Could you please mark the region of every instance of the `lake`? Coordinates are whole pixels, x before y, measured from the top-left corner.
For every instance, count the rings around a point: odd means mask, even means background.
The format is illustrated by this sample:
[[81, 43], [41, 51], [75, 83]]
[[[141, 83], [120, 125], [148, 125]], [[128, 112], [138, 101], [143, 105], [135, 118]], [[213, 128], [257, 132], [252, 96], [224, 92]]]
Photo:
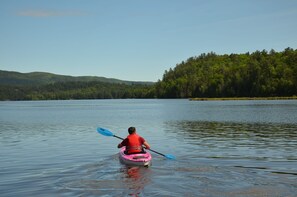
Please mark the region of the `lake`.
[[[243, 101], [195, 101], [172, 99], [150, 99], [146, 100], [128, 99], [126, 100], [82, 100], [60, 101], [8, 101], [0, 102], [0, 196], [136, 196], [297, 196], [297, 100]], [[117, 138], [102, 136], [96, 132], [96, 127], [103, 127], [122, 137], [127, 136], [127, 129], [131, 126], [135, 126], [138, 133], [144, 137], [150, 144], [152, 149], [162, 153], [175, 155], [177, 160], [169, 160], [153, 152], [153, 162], [151, 167], [130, 167], [119, 163], [117, 144], [121, 141]]]

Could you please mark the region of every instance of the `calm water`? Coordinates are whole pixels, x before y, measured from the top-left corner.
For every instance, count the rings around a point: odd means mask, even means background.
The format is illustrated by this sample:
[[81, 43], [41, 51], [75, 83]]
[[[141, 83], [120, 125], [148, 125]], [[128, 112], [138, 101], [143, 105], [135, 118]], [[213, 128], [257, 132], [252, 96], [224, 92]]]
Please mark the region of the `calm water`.
[[[186, 196], [297, 196], [297, 100], [275, 101], [208, 101], [168, 100], [85, 100], [83, 101], [45, 101], [23, 102], [0, 102], [0, 196]], [[119, 162], [117, 146], [119, 140], [115, 138], [102, 136], [96, 132], [96, 127], [104, 127], [112, 131], [118, 136], [125, 137], [129, 126], [135, 126], [140, 134], [150, 143], [153, 149], [165, 154], [173, 154], [178, 158], [174, 161], [168, 160], [159, 155], [153, 154], [153, 165], [149, 168], [127, 167]]]

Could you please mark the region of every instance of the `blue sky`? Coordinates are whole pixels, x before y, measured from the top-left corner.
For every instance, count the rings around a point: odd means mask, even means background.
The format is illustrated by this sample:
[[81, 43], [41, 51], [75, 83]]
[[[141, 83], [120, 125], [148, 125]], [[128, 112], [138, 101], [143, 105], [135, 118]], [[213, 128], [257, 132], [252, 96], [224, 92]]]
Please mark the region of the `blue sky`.
[[0, 0], [0, 70], [6, 70], [22, 72], [40, 71], [73, 76], [100, 76], [135, 81], [156, 81], [162, 78], [164, 71], [189, 58], [213, 51], [218, 54], [245, 53], [263, 49], [281, 51], [288, 47], [297, 49], [297, 0], [83, 0]]

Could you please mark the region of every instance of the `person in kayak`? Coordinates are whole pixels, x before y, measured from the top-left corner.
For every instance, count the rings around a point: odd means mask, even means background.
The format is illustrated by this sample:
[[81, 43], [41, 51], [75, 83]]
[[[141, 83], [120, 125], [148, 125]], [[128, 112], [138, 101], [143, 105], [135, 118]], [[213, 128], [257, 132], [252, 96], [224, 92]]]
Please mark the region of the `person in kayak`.
[[124, 139], [119, 145], [118, 143], [118, 148], [125, 146], [126, 148], [125, 154], [130, 154], [145, 153], [144, 148], [149, 149], [150, 149], [150, 145], [146, 142], [144, 138], [140, 136], [136, 133], [136, 128], [134, 127], [129, 127], [128, 130], [129, 135], [128, 135], [126, 139]]

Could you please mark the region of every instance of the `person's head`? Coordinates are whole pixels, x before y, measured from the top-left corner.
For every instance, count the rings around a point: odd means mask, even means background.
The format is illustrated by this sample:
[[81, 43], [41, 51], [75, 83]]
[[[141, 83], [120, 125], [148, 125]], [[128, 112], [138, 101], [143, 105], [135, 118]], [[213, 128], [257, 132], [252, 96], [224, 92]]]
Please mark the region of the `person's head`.
[[136, 132], [136, 128], [134, 127], [129, 127], [128, 130], [129, 134], [132, 134]]

